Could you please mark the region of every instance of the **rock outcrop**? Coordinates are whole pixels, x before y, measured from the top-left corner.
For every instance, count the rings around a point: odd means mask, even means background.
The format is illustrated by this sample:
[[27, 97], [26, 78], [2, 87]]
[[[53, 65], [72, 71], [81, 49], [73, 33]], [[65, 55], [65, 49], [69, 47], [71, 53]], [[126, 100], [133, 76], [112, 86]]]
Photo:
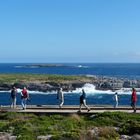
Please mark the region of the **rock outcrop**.
[[53, 82], [48, 81], [50, 82], [45, 81], [43, 82], [36, 81], [24, 82], [17, 82], [12, 84], [2, 83], [0, 85], [0, 89], [1, 91], [5, 91], [9, 90], [14, 86], [21, 89], [25, 86], [30, 90], [33, 91], [39, 91], [43, 92], [52, 91], [58, 90], [59, 87], [62, 87], [64, 91], [71, 91], [76, 89], [77, 88], [81, 88], [87, 83], [94, 84], [96, 88], [96, 89], [101, 90], [110, 90], [114, 91], [123, 88], [130, 88], [134, 87], [136, 88], [140, 88], [140, 80], [129, 79], [121, 78], [100, 76], [95, 76], [91, 78], [88, 79], [90, 80], [72, 80], [60, 82], [59, 83], [57, 82], [51, 81]]

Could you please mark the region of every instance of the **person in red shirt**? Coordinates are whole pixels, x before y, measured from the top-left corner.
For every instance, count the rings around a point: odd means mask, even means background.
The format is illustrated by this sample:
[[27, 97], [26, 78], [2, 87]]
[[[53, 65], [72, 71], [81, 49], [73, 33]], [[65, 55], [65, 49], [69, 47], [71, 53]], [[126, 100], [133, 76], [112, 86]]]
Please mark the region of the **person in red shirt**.
[[132, 88], [131, 103], [131, 105], [134, 111], [135, 114], [136, 112], [136, 105], [137, 97], [135, 88]]
[[26, 87], [24, 87], [21, 92], [21, 102], [23, 110], [27, 109], [26, 108], [26, 104], [27, 100], [29, 97], [29, 95], [28, 95]]

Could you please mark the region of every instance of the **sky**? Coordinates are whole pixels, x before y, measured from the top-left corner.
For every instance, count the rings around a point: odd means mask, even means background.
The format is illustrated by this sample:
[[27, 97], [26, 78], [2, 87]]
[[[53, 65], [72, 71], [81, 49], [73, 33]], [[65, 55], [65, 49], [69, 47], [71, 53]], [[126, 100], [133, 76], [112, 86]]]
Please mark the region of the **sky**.
[[100, 63], [140, 63], [140, 0], [1, 0], [0, 3], [0, 63], [75, 63], [79, 62]]

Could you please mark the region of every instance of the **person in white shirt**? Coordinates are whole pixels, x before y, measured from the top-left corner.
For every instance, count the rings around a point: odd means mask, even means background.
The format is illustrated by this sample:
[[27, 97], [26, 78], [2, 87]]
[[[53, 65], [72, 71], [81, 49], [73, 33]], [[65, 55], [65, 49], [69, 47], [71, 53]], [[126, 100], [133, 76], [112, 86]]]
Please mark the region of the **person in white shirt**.
[[64, 103], [64, 97], [63, 90], [64, 89], [60, 88], [57, 93], [57, 99], [59, 99], [59, 107], [62, 108], [62, 106]]
[[114, 108], [118, 107], [118, 93], [116, 92], [113, 98], [115, 102], [114, 104]]

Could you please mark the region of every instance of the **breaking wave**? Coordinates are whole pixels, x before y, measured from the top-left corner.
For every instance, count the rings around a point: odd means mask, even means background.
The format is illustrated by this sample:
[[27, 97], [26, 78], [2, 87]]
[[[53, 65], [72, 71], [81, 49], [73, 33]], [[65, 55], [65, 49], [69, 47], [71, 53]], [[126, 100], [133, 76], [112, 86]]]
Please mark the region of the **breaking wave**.
[[[96, 90], [96, 89], [95, 85], [87, 83], [81, 88], [78, 88], [75, 90], [67, 92], [63, 92], [68, 94], [69, 93], [81, 94], [82, 93], [82, 89], [84, 89], [87, 94], [87, 95], [100, 94], [114, 94], [116, 92], [119, 94], [123, 94], [121, 95], [125, 94], [130, 95], [132, 93], [131, 88], [123, 88], [119, 90], [114, 91], [108, 90], [103, 90], [105, 91], [101, 90]], [[55, 94], [58, 92], [56, 91], [46, 92], [36, 91], [32, 91], [28, 90], [28, 93], [31, 94]], [[139, 94], [140, 96], [140, 89], [136, 89], [138, 95]], [[10, 89], [9, 91], [0, 91], [0, 93], [6, 92], [10, 93]], [[20, 93], [21, 93], [21, 90], [23, 89], [17, 89], [17, 92]]]
[[97, 90], [96, 91], [95, 85], [87, 83], [88, 84], [85, 84], [82, 88], [78, 88], [72, 92], [75, 93], [81, 93], [82, 89], [84, 89], [87, 94], [98, 94], [96, 93], [104, 94], [102, 93], [107, 94], [111, 94], [115, 93], [110, 90], [105, 91]]
[[[102, 91], [104, 90], [96, 90], [95, 85], [87, 83], [88, 84], [85, 84], [82, 88], [78, 88], [72, 92], [75, 93], [81, 93], [82, 89], [84, 89], [87, 94], [114, 94], [116, 92], [119, 94], [129, 94], [127, 95], [131, 94], [132, 90], [131, 92], [131, 88], [123, 88], [119, 90], [114, 91], [108, 90]], [[140, 89], [135, 89], [138, 91], [137, 94], [140, 94]]]
[[89, 66], [79, 65], [75, 66], [78, 68], [89, 68]]

